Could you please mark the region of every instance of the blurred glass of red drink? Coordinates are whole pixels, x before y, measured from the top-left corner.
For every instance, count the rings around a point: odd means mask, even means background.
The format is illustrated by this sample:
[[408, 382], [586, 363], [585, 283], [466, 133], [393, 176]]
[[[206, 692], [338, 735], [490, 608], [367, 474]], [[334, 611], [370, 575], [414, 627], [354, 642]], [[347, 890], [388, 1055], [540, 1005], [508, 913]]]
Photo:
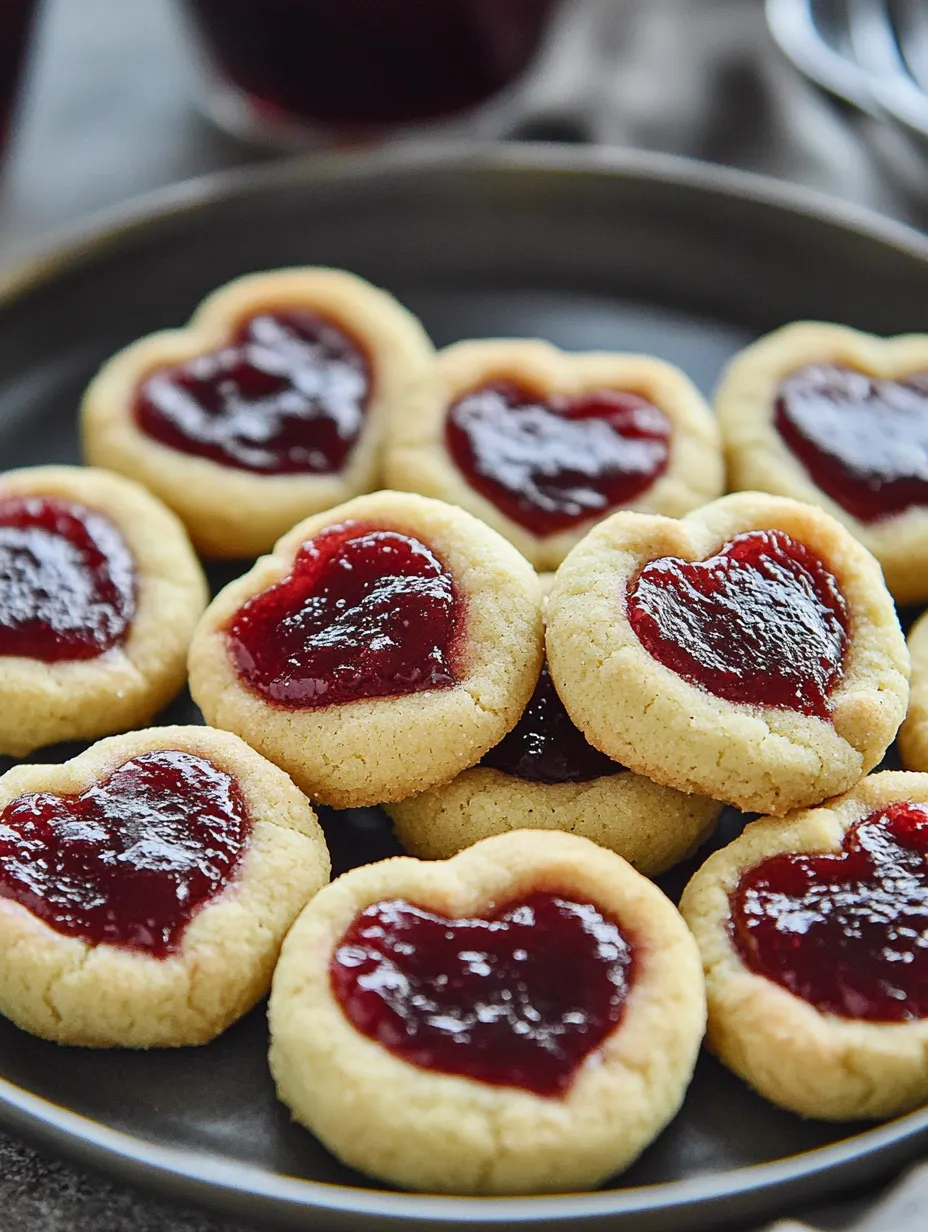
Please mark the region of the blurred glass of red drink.
[[8, 136], [24, 62], [26, 49], [36, 8], [36, 0], [0, 0], [0, 151], [5, 146]]

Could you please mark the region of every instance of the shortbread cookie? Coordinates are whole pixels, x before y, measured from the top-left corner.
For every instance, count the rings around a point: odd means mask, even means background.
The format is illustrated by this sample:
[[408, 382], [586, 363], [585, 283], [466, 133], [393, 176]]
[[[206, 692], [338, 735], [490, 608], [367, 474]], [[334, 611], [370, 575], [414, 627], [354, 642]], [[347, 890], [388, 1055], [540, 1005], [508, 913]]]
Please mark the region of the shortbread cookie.
[[928, 771], [928, 614], [924, 614], [910, 630], [908, 641], [911, 660], [911, 676], [910, 699], [907, 715], [899, 732], [898, 743], [903, 762], [906, 768], [915, 771]]
[[766, 818], [748, 826], [739, 840], [709, 858], [689, 883], [680, 908], [700, 947], [707, 980], [710, 1044], [726, 1064], [770, 1100], [801, 1115], [832, 1120], [890, 1117], [925, 1103], [928, 1097], [928, 905], [928, 775], [887, 771], [863, 780], [853, 791], [817, 809], [795, 813], [782, 821]]
[[184, 685], [187, 646], [208, 599], [205, 580], [181, 523], [136, 483], [103, 471], [66, 467], [39, 467], [0, 474], [0, 753], [21, 757], [44, 745], [65, 740], [86, 740], [148, 722]]
[[407, 493], [380, 492], [302, 522], [245, 576], [221, 591], [200, 623], [190, 652], [190, 688], [209, 723], [236, 732], [291, 775], [313, 798], [340, 808], [394, 801], [445, 781], [475, 762], [517, 722], [537, 679], [543, 652], [539, 585], [536, 574], [511, 545], [472, 516], [452, 506]]
[[881, 759], [905, 714], [909, 659], [896, 614], [876, 561], [839, 523], [817, 508], [755, 492], [722, 498], [679, 521], [624, 512], [613, 515], [575, 548], [558, 572], [547, 609], [547, 644], [551, 675], [571, 717], [593, 745], [630, 768], [668, 786], [718, 798], [746, 810], [780, 814], [847, 790]]
[[329, 854], [311, 806], [286, 775], [234, 736], [199, 727], [164, 727], [106, 739], [64, 765], [19, 765], [0, 778], [0, 1013], [37, 1036], [72, 1045], [144, 1048], [202, 1044], [224, 1030], [266, 994], [284, 935], [309, 898], [329, 880]]
[[717, 393], [717, 409], [725, 440], [731, 487], [758, 489], [818, 504], [838, 519], [880, 560], [888, 587], [900, 603], [928, 601], [928, 334], [884, 339], [836, 325], [804, 321], [781, 328], [744, 350], [730, 363]]
[[592, 1186], [629, 1165], [677, 1112], [689, 1082], [704, 1029], [704, 993], [697, 949], [671, 901], [620, 858], [574, 835], [521, 831], [485, 840], [447, 862], [428, 863], [401, 857], [350, 871], [306, 908], [285, 942], [270, 999], [271, 1067], [281, 1100], [342, 1161], [391, 1184], [429, 1191], [487, 1193], [558, 1191]]
[[388, 807], [401, 843], [411, 854], [430, 859], [446, 859], [483, 838], [525, 828], [557, 830], [585, 837], [621, 855], [640, 872], [654, 876], [689, 855], [711, 833], [723, 806], [703, 797], [676, 792], [629, 771], [592, 747], [570, 720], [544, 666], [531, 699], [516, 727], [473, 768], [460, 773], [452, 782]]
[[134, 343], [108, 361], [86, 391], [82, 412], [84, 447], [88, 461], [137, 478], [181, 516], [200, 552], [217, 557], [252, 556], [270, 549], [276, 539], [301, 519], [378, 486], [379, 457], [386, 416], [406, 401], [408, 386], [420, 380], [432, 362], [433, 349], [419, 322], [389, 295], [347, 272], [299, 267], [250, 275], [225, 285], [203, 302], [186, 328], [157, 332]]
[[463, 341], [440, 352], [433, 366], [391, 418], [384, 468], [387, 485], [449, 500], [475, 514], [508, 538], [540, 570], [553, 570], [593, 523], [620, 507], [677, 517], [720, 495], [725, 484], [718, 427], [702, 396], [683, 373], [663, 361], [645, 356], [604, 353], [567, 354], [540, 340]]

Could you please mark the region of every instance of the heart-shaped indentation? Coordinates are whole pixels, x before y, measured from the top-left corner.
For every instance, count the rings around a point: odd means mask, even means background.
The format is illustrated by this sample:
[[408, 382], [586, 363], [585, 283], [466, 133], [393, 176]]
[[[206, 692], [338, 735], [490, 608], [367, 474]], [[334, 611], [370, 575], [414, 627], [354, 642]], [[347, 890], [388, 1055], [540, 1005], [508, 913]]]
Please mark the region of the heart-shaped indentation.
[[745, 873], [731, 898], [732, 936], [746, 965], [826, 1013], [854, 1019], [897, 1022], [928, 1017], [928, 835], [928, 804], [895, 803], [855, 824], [845, 835], [840, 853], [825, 855], [776, 855]]
[[780, 434], [822, 491], [860, 521], [874, 522], [914, 506], [928, 505], [928, 372], [914, 373], [904, 380], [878, 379], [850, 367], [834, 364], [809, 365], [790, 374], [778, 386], [775, 408], [775, 424]]
[[332, 322], [310, 312], [292, 310], [285, 312], [265, 312], [244, 321], [225, 347], [171, 368], [160, 369], [149, 376], [139, 388], [135, 406], [135, 420], [143, 432], [171, 448], [240, 469], [266, 474], [332, 474], [341, 470], [364, 425], [372, 384], [370, 360], [359, 342]]
[[537, 394], [511, 381], [496, 381], [464, 394], [449, 408], [446, 419], [446, 441], [451, 457], [471, 485], [514, 521], [540, 537], [553, 534], [632, 502], [664, 473], [669, 457], [671, 426], [664, 412], [635, 393], [605, 389], [572, 398]]
[[47, 663], [94, 658], [124, 640], [135, 612], [136, 600], [135, 559], [117, 528], [104, 515], [76, 503], [49, 496], [26, 496], [0, 500], [0, 655], [30, 657]]
[[780, 530], [740, 533], [716, 555], [699, 563], [668, 556], [651, 561], [628, 583], [627, 616], [640, 642], [654, 658], [690, 682], [730, 702], [788, 709], [823, 718], [829, 715], [829, 696], [842, 674], [848, 638], [847, 606], [836, 579], [810, 548]]
[[517, 1086], [543, 1096], [563, 1095], [581, 1064], [620, 1022], [634, 974], [633, 948], [616, 924], [589, 903], [579, 903], [545, 892], [537, 892], [486, 917], [451, 919], [400, 900], [379, 902], [363, 911], [352, 923], [333, 955], [330, 967], [331, 989], [346, 1015], [357, 1029], [413, 1065], [497, 1085]]
[[183, 751], [157, 750], [128, 760], [105, 779], [78, 795], [29, 794], [15, 799], [0, 813], [0, 896], [18, 902], [55, 930], [93, 945], [105, 943], [162, 958], [175, 951], [190, 920], [231, 880], [247, 846], [251, 825], [237, 782], [209, 761]]
[[583, 782], [620, 773], [624, 768], [592, 746], [571, 720], [555, 688], [545, 662], [533, 694], [518, 723], [498, 744], [485, 755], [480, 764], [524, 780], [548, 784]]
[[296, 708], [315, 708], [352, 701], [451, 687], [456, 684], [455, 657], [460, 611], [451, 575], [430, 548], [412, 536], [351, 522], [328, 528], [300, 548], [288, 578], [250, 600], [236, 613], [226, 632], [236, 669], [250, 688], [274, 703]]

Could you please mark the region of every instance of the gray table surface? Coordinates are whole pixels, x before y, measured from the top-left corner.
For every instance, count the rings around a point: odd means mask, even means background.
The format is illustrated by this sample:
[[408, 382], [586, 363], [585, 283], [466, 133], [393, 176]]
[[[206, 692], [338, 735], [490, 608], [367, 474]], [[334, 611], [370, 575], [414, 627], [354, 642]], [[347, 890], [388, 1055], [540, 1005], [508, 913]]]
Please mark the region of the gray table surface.
[[[527, 92], [523, 132], [539, 136], [563, 134], [690, 155], [804, 182], [918, 225], [928, 225], [928, 192], [917, 160], [888, 133], [869, 122], [855, 121], [817, 96], [781, 59], [766, 33], [759, 4], [748, 0], [574, 0], [586, 13], [609, 6], [596, 75], [550, 61]], [[216, 132], [196, 111], [198, 69], [170, 0], [45, 0], [12, 150], [0, 187], [0, 263], [5, 264], [41, 247], [78, 220], [151, 189], [212, 170], [236, 166], [266, 156]], [[5, 1232], [234, 1232], [246, 1226], [164, 1203], [37, 1152], [0, 1134], [0, 1228]], [[848, 1229], [880, 1196], [871, 1192], [796, 1213], [821, 1229]], [[927, 1208], [910, 1224], [901, 1217], [877, 1221], [881, 1229], [928, 1225]]]

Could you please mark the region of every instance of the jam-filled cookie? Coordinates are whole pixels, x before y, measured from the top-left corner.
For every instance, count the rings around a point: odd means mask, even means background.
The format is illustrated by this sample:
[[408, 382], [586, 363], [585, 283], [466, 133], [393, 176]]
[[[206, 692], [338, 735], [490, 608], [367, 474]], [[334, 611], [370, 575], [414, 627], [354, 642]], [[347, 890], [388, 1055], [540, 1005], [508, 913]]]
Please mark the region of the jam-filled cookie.
[[915, 771], [928, 771], [928, 612], [913, 625], [908, 640], [911, 662], [910, 700], [906, 717], [899, 732], [898, 743], [903, 763], [907, 769]]
[[413, 855], [431, 859], [446, 859], [483, 838], [525, 828], [560, 830], [587, 838], [621, 855], [639, 871], [654, 876], [689, 855], [711, 832], [723, 806], [704, 797], [677, 792], [631, 772], [595, 749], [571, 722], [544, 665], [531, 699], [516, 727], [473, 768], [464, 771], [449, 783], [388, 807], [401, 843]]
[[541, 1192], [590, 1187], [630, 1164], [676, 1113], [688, 1085], [704, 1029], [704, 990], [695, 943], [669, 899], [619, 857], [581, 838], [557, 833], [521, 831], [484, 840], [446, 863], [397, 858], [348, 872], [311, 902], [287, 937], [275, 976], [270, 1003], [271, 1067], [280, 1096], [297, 1119], [347, 1164], [388, 1182], [415, 1189], [463, 1193]]
[[388, 485], [450, 500], [467, 509], [509, 538], [539, 570], [554, 569], [593, 523], [620, 507], [677, 517], [720, 495], [725, 485], [718, 427], [702, 396], [683, 373], [663, 361], [644, 356], [602, 353], [569, 354], [536, 340], [463, 341], [443, 351], [407, 401], [391, 417], [384, 467]]
[[512, 546], [477, 519], [453, 506], [407, 493], [383, 492], [360, 498], [299, 524], [244, 576], [221, 591], [198, 627], [190, 652], [190, 690], [210, 724], [234, 731], [290, 774], [311, 797], [339, 808], [399, 800], [449, 779], [481, 758], [518, 720], [536, 682], [544, 649], [538, 576]]
[[189, 640], [208, 600], [205, 579], [181, 523], [140, 485], [104, 471], [67, 467], [39, 467], [0, 474], [0, 753], [21, 757], [42, 746], [64, 740], [90, 739], [148, 722], [183, 686]]
[[850, 529], [881, 562], [888, 587], [900, 603], [928, 601], [928, 334], [884, 339], [832, 324], [801, 322], [781, 328], [741, 352], [729, 365], [717, 394], [717, 409], [726, 445], [731, 487], [766, 491], [821, 505]]
[[146, 1048], [201, 1044], [216, 1036], [267, 993], [283, 936], [306, 903], [328, 880], [329, 856], [311, 805], [286, 776], [233, 735], [199, 727], [164, 727], [106, 739], [64, 765], [19, 765], [0, 778], [0, 1013], [34, 1034], [67, 1045]]
[[851, 792], [816, 809], [752, 823], [734, 843], [710, 857], [690, 882], [680, 906], [702, 952], [709, 1007], [708, 1041], [721, 1060], [771, 1101], [804, 1116], [840, 1120], [894, 1116], [928, 1101], [928, 889], [928, 775], [889, 771], [866, 778]]
[[875, 560], [839, 523], [817, 508], [764, 494], [740, 493], [716, 501], [678, 521], [621, 511], [593, 530], [559, 569], [547, 609], [547, 646], [551, 675], [572, 719], [595, 747], [641, 774], [675, 788], [711, 796], [750, 811], [781, 814], [848, 789], [880, 760], [904, 717], [908, 693], [909, 658], [893, 604]]
[[89, 461], [138, 479], [180, 515], [200, 552], [215, 557], [245, 557], [269, 550], [276, 539], [299, 520], [378, 486], [379, 458], [386, 416], [406, 401], [406, 391], [431, 365], [433, 349], [419, 322], [389, 295], [347, 272], [306, 267], [253, 274], [223, 286], [201, 304], [187, 328], [158, 332], [135, 342], [108, 361], [86, 391], [82, 412], [84, 447]]

